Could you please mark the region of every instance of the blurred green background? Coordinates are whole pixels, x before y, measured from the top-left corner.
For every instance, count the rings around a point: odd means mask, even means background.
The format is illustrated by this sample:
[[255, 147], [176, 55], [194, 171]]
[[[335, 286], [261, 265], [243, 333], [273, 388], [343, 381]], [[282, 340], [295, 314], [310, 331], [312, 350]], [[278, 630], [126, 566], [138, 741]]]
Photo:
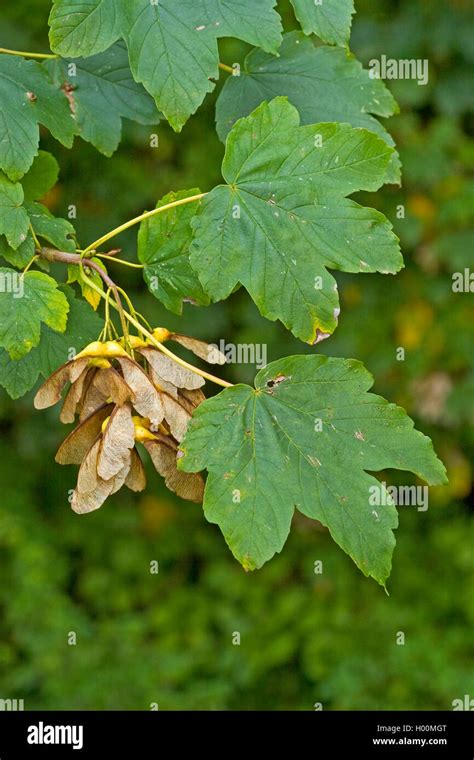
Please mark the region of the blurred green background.
[[[66, 494], [74, 486], [75, 468], [60, 468], [52, 459], [64, 432], [55, 409], [36, 413], [30, 394], [17, 403], [0, 393], [0, 620], [0, 698], [24, 698], [26, 709], [149, 709], [152, 702], [162, 709], [313, 709], [316, 702], [328, 709], [451, 709], [452, 700], [474, 693], [472, 674], [473, 574], [472, 456], [474, 449], [474, 318], [471, 293], [452, 294], [451, 274], [472, 265], [474, 204], [473, 95], [474, 39], [468, 23], [474, 7], [466, 0], [437, 3], [428, 0], [358, 0], [350, 47], [365, 65], [372, 57], [429, 58], [431, 79], [426, 87], [410, 81], [388, 83], [400, 104], [402, 114], [386, 122], [399, 147], [403, 166], [403, 188], [387, 187], [363, 200], [388, 215], [402, 241], [407, 268], [395, 278], [381, 275], [338, 276], [343, 310], [336, 335], [317, 348], [325, 354], [360, 358], [375, 375], [375, 391], [404, 406], [433, 441], [449, 470], [450, 485], [430, 491], [430, 509], [423, 513], [402, 506], [389, 597], [372, 581], [365, 579], [319, 525], [297, 516], [285, 550], [261, 570], [247, 575], [230, 554], [217, 527], [206, 523], [199, 506], [174, 499], [150, 470], [147, 492], [137, 496], [122, 491], [97, 512], [81, 518], [70, 511]], [[150, 128], [125, 123], [123, 143], [111, 160], [78, 139], [70, 152], [44, 134], [43, 147], [54, 152], [62, 168], [59, 186], [47, 199], [51, 210], [61, 217], [72, 202], [78, 209], [76, 227], [83, 244], [155, 203], [167, 191], [199, 186], [206, 191], [219, 181], [223, 149], [214, 132], [215, 95], [211, 95], [178, 136], [163, 122], [157, 129], [159, 149], [149, 148]], [[204, 310], [187, 307], [182, 321], [167, 313], [145, 290], [138, 274], [120, 269], [120, 277], [149, 320], [210, 340], [267, 343], [269, 361], [287, 354], [310, 351], [276, 324], [262, 320], [245, 292]], [[11, 48], [47, 50], [48, 0], [18, 0], [1, 7], [0, 45]], [[242, 61], [248, 46], [229, 39], [220, 42], [221, 61]], [[229, 366], [225, 369], [229, 380], [251, 382], [255, 370], [248, 366]], [[135, 256], [135, 231], [119, 238], [128, 258]], [[287, 30], [297, 27], [287, 2], [279, 2]], [[382, 476], [390, 482], [415, 482], [389, 471]], [[406, 361], [396, 361], [396, 347], [405, 347]], [[396, 219], [397, 205], [405, 205], [405, 219]], [[159, 574], [150, 574], [150, 561], [159, 561]], [[77, 646], [68, 646], [68, 633], [76, 632]], [[233, 632], [241, 632], [241, 646], [232, 645]], [[324, 573], [314, 574], [315, 561], [322, 560]], [[397, 632], [405, 633], [405, 645], [397, 645]]]

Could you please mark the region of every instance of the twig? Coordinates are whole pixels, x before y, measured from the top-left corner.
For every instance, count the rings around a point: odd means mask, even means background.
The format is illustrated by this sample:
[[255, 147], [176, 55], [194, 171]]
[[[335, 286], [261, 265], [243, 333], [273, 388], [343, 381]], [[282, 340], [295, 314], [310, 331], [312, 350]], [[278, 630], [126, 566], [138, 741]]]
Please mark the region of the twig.
[[39, 255], [50, 261], [54, 261], [71, 265], [78, 265], [82, 267], [86, 266], [98, 273], [104, 283], [111, 289], [118, 307], [118, 310], [124, 332], [125, 339], [128, 332], [124, 314], [123, 306], [119, 292], [116, 284], [100, 266], [100, 265], [90, 259], [85, 259], [79, 254], [69, 253], [49, 248], [42, 247]]

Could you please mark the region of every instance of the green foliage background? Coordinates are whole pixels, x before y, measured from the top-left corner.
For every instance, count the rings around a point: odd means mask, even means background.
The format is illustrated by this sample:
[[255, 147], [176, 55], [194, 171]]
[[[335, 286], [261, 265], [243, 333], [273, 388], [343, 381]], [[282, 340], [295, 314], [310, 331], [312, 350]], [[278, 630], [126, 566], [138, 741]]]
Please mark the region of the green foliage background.
[[[74, 485], [74, 470], [54, 465], [53, 455], [63, 434], [56, 409], [35, 413], [31, 394], [16, 403], [0, 393], [0, 616], [0, 698], [23, 698], [27, 709], [148, 709], [154, 701], [163, 709], [312, 709], [317, 701], [326, 709], [451, 709], [452, 700], [474, 692], [468, 665], [472, 656], [472, 486], [474, 358], [472, 294], [452, 294], [451, 274], [469, 266], [473, 240], [474, 195], [473, 102], [469, 88], [474, 62], [474, 42], [467, 22], [470, 0], [433, 3], [428, 0], [358, 1], [350, 47], [366, 65], [372, 57], [429, 58], [431, 80], [424, 88], [411, 81], [388, 82], [402, 109], [388, 124], [402, 156], [404, 187], [390, 187], [364, 199], [388, 215], [401, 239], [407, 267], [398, 277], [338, 275], [343, 311], [336, 335], [318, 347], [324, 354], [360, 358], [376, 376], [375, 392], [403, 405], [432, 440], [448, 467], [450, 486], [431, 490], [428, 512], [401, 507], [393, 572], [389, 583], [390, 597], [360, 573], [323, 530], [299, 516], [284, 551], [257, 573], [246, 574], [231, 557], [217, 528], [206, 523], [198, 506], [174, 500], [151, 471], [147, 491], [139, 497], [120, 493], [96, 513], [80, 518], [70, 511], [66, 494]], [[70, 152], [45, 135], [42, 146], [56, 154], [62, 169], [59, 186], [47, 199], [50, 210], [64, 216], [70, 203], [78, 207], [78, 238], [84, 243], [155, 203], [165, 192], [198, 185], [206, 190], [218, 182], [223, 148], [213, 128], [215, 98], [213, 94], [178, 136], [163, 122], [157, 129], [159, 149], [149, 148], [150, 128], [126, 123], [122, 144], [111, 160], [78, 139]], [[182, 321], [166, 312], [146, 291], [137, 273], [120, 270], [120, 276], [149, 320], [210, 340], [268, 343], [268, 361], [290, 353], [310, 352], [278, 325], [262, 320], [247, 295], [239, 291], [228, 302], [197, 311], [187, 306]], [[2, 9], [0, 45], [12, 48], [47, 50], [48, 0], [19, 0]], [[220, 43], [221, 61], [242, 61], [248, 46], [226, 39]], [[249, 366], [229, 366], [227, 379], [251, 381], [255, 370]], [[131, 233], [120, 238], [128, 259], [135, 257], [135, 235]], [[280, 2], [287, 30], [297, 26], [287, 3]], [[395, 361], [396, 346], [406, 347], [406, 361]], [[396, 219], [397, 204], [405, 205], [405, 219]], [[316, 560], [323, 560], [324, 574], [313, 573]], [[70, 631], [77, 632], [77, 646], [66, 643]], [[159, 575], [149, 574], [152, 560], [159, 561]], [[405, 632], [405, 646], [395, 644], [398, 631]], [[232, 634], [241, 633], [241, 646], [232, 646]]]

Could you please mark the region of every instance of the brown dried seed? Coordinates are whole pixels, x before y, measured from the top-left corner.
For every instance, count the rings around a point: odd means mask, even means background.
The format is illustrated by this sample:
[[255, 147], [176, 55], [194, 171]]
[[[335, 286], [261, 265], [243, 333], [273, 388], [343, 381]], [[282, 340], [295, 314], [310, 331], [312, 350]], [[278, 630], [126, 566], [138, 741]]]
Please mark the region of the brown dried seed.
[[169, 426], [171, 433], [175, 439], [179, 442], [183, 439], [191, 416], [191, 413], [187, 411], [185, 407], [176, 400], [166, 394], [162, 394], [162, 398], [165, 418]]
[[103, 394], [96, 386], [94, 382], [96, 376], [99, 370], [95, 370], [94, 375], [86, 379], [82, 396], [79, 406], [80, 408], [79, 420], [82, 421], [92, 414], [97, 409], [106, 404], [109, 397]]
[[77, 426], [65, 439], [58, 450], [55, 459], [60, 464], [81, 464], [84, 458], [95, 441], [100, 434], [103, 421], [110, 415], [114, 405], [109, 404], [103, 406], [94, 412]]
[[93, 381], [94, 385], [106, 398], [110, 397], [114, 403], [120, 406], [130, 400], [134, 401], [134, 395], [133, 391], [118, 371], [112, 367], [105, 369], [100, 369]]
[[131, 461], [130, 468], [125, 481], [125, 485], [131, 490], [136, 492], [143, 491], [146, 485], [146, 476], [143, 464], [136, 448], [133, 448], [131, 452]]
[[65, 396], [60, 415], [60, 421], [65, 424], [68, 424], [74, 422], [82, 396], [86, 379], [89, 373], [93, 371], [90, 367], [86, 367], [78, 378], [71, 385]]
[[111, 399], [116, 405], [121, 405], [127, 401], [134, 398], [134, 394], [131, 388], [127, 384], [120, 373], [112, 367], [108, 368], [96, 368], [92, 376], [87, 378], [84, 384], [84, 390], [80, 406], [81, 406], [80, 420], [84, 419], [88, 416], [96, 409]]
[[194, 353], [198, 357], [211, 364], [216, 364], [221, 365], [226, 363], [226, 356], [218, 349], [216, 345], [208, 344], [207, 342], [195, 339], [185, 335], [177, 333], [171, 333], [169, 339], [178, 343]]
[[97, 469], [97, 459], [99, 451], [101, 438], [99, 436], [84, 459], [79, 470], [77, 485], [72, 497], [71, 506], [76, 513], [82, 514], [90, 512], [98, 509], [112, 492], [114, 485], [114, 477], [108, 481], [103, 480], [98, 476]]
[[164, 411], [161, 399], [160, 394], [142, 368], [135, 362], [132, 359], [119, 357], [117, 360], [121, 367], [125, 380], [132, 390], [134, 394], [133, 406], [140, 415], [149, 419], [152, 424], [157, 425], [164, 419]]
[[122, 406], [115, 406], [106, 425], [101, 438], [97, 462], [97, 473], [104, 481], [116, 476], [128, 462], [130, 467], [130, 450], [134, 448], [135, 440], [135, 428], [132, 418], [131, 407], [128, 403]]
[[79, 413], [79, 419], [81, 420], [90, 415], [84, 413], [84, 404], [89, 390], [92, 384], [94, 378], [98, 370], [93, 366], [92, 366], [86, 376], [83, 385], [82, 391], [81, 398], [78, 403], [77, 410]]
[[100, 445], [100, 436], [88, 452], [80, 468], [78, 477], [77, 486], [73, 494], [71, 505], [72, 509], [77, 513], [81, 514], [90, 512], [99, 508], [109, 496], [115, 493], [122, 487], [126, 480], [131, 466], [131, 456], [116, 476], [106, 481], [101, 478], [97, 472], [97, 461]]
[[34, 405], [36, 409], [43, 409], [51, 406], [58, 402], [61, 398], [62, 392], [68, 381], [74, 383], [79, 377], [88, 363], [88, 358], [70, 361], [60, 367], [45, 381], [36, 394], [34, 401]]
[[191, 473], [181, 472], [177, 470], [176, 457], [176, 448], [171, 446], [165, 436], [159, 440], [157, 435], [157, 440], [145, 442], [144, 444], [149, 453], [155, 467], [159, 474], [164, 477], [166, 486], [180, 497], [196, 502], [201, 503], [204, 491], [204, 482], [202, 476], [198, 473]]
[[182, 405], [192, 414], [195, 408], [197, 408], [202, 402], [206, 400], [206, 396], [204, 394], [201, 389], [192, 390], [182, 389], [179, 392], [179, 400]]
[[205, 382], [201, 376], [179, 365], [174, 361], [160, 352], [159, 350], [153, 348], [139, 349], [141, 354], [145, 357], [155, 372], [166, 381], [179, 388], [185, 388], [190, 390], [194, 390], [203, 386]]
[[130, 453], [130, 459], [124, 466], [116, 476], [109, 481], [105, 482], [112, 482], [112, 488], [109, 495], [112, 495], [118, 491], [125, 484], [130, 470], [131, 464], [131, 451]]
[[148, 374], [151, 380], [157, 389], [158, 390], [166, 393], [174, 398], [178, 399], [178, 390], [176, 386], [166, 380], [156, 373], [152, 366], [150, 364]]

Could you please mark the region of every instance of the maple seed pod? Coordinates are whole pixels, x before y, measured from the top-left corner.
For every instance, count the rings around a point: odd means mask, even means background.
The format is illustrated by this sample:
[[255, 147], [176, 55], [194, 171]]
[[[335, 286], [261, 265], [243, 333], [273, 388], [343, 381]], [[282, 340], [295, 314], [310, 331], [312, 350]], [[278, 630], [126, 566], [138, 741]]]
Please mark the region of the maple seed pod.
[[226, 357], [216, 346], [183, 334], [171, 332], [165, 328], [158, 327], [153, 330], [153, 337], [160, 343], [170, 340], [176, 342], [192, 352], [197, 356], [208, 363], [221, 365], [226, 363]]
[[188, 424], [191, 418], [191, 413], [177, 400], [166, 394], [162, 394], [162, 397], [164, 409], [164, 417], [170, 428], [170, 431], [173, 437], [179, 442], [183, 439], [187, 429]]
[[141, 443], [147, 440], [154, 440], [155, 436], [150, 430], [150, 422], [148, 419], [136, 416], [132, 418], [135, 430], [135, 440]]
[[55, 461], [59, 464], [65, 465], [70, 464], [75, 464], [80, 465], [91, 447], [102, 432], [103, 423], [105, 419], [109, 419], [114, 406], [109, 404], [101, 407], [95, 411], [75, 428], [66, 438], [60, 446], [56, 454]]
[[104, 358], [91, 358], [89, 361], [89, 366], [94, 367], [105, 369], [106, 369], [112, 366], [109, 360]]
[[85, 357], [98, 358], [113, 358], [121, 356], [129, 356], [119, 342], [115, 341], [99, 342], [101, 341], [94, 341], [86, 346], [80, 353], [76, 355], [75, 360]]
[[[183, 439], [194, 410], [205, 398], [200, 388], [204, 383], [203, 378], [174, 361], [135, 336], [131, 336], [129, 345], [146, 361], [147, 371], [121, 347], [124, 340], [90, 343], [72, 360], [56, 370], [38, 391], [34, 402], [38, 409], [58, 403], [66, 385], [71, 384], [64, 399], [60, 417], [63, 422], [73, 422], [78, 414], [80, 422], [59, 447], [56, 457], [57, 463], [79, 465], [77, 484], [71, 502], [72, 509], [79, 515], [99, 509], [106, 499], [124, 485], [135, 491], [143, 490], [146, 482], [143, 466], [136, 445], [143, 445], [147, 450], [157, 471], [165, 480], [167, 487], [183, 498], [199, 502], [203, 499], [204, 481], [200, 474], [180, 472], [177, 468], [178, 443]], [[195, 348], [194, 340], [183, 335], [183, 346]], [[202, 354], [208, 345], [198, 340], [197, 349]], [[164, 328], [160, 328], [162, 339], [172, 334]]]
[[171, 333], [169, 338], [191, 351], [197, 356], [209, 364], [215, 364], [222, 365], [226, 363], [226, 357], [216, 346], [200, 340], [178, 333]]
[[118, 341], [121, 347], [125, 347], [127, 342], [130, 347], [134, 349], [145, 347], [148, 345], [147, 342], [137, 336], [131, 335], [128, 337], [128, 341], [122, 336]]
[[130, 466], [130, 452], [135, 444], [135, 429], [132, 419], [132, 411], [129, 403], [122, 406], [115, 406], [110, 416], [102, 423], [102, 433], [97, 461], [97, 473], [104, 480], [108, 480], [118, 475], [125, 466]]
[[88, 359], [85, 357], [79, 360], [76, 359], [68, 362], [57, 369], [42, 385], [35, 396], [34, 405], [36, 409], [42, 409], [47, 408], [57, 403], [61, 398], [61, 394], [68, 382], [72, 384], [80, 377], [83, 371], [88, 366]]
[[72, 509], [81, 514], [96, 510], [102, 505], [108, 496], [116, 492], [124, 485], [135, 491], [143, 490], [146, 484], [145, 472], [138, 453], [135, 449], [135, 427], [132, 417], [131, 405], [127, 403], [122, 406], [104, 407], [78, 426], [62, 445], [56, 456], [56, 460], [61, 463], [80, 463], [80, 467], [77, 484], [71, 503]]
[[146, 486], [146, 474], [140, 457], [135, 447], [131, 451], [131, 457], [130, 468], [125, 481], [125, 485], [130, 491], [139, 492], [144, 490]]
[[146, 359], [156, 375], [159, 383], [161, 378], [166, 382], [178, 388], [185, 388], [189, 390], [194, 390], [203, 386], [205, 382], [203, 378], [190, 370], [177, 364], [176, 362], [153, 347], [149, 347], [145, 349], [139, 349], [139, 353]]
[[177, 468], [177, 441], [170, 436], [159, 432], [155, 434], [150, 430], [150, 419], [132, 415], [131, 403], [127, 403], [122, 406], [106, 405], [96, 411], [76, 428], [65, 440], [58, 450], [56, 461], [62, 464], [80, 464], [77, 485], [70, 505], [76, 513], [83, 514], [99, 509], [106, 499], [124, 485], [135, 491], [141, 491], [147, 485], [143, 465], [135, 446], [136, 442], [143, 444], [149, 453], [156, 470], [165, 480], [167, 487], [183, 498], [200, 502], [203, 496], [204, 482], [200, 474], [179, 472]]
[[97, 341], [90, 344], [72, 360], [63, 365], [50, 376], [40, 388], [35, 397], [34, 403], [36, 408], [41, 409], [54, 405], [59, 401], [67, 384], [72, 383], [65, 397], [60, 419], [65, 423], [73, 422], [77, 413], [81, 421], [85, 419], [97, 409], [109, 402], [121, 406], [128, 402], [132, 403], [138, 414], [149, 419], [158, 426], [164, 419], [164, 411], [159, 391], [141, 366], [125, 352], [117, 342], [111, 341], [104, 343]]
[[162, 327], [158, 327], [153, 330], [153, 337], [160, 343], [165, 341], [169, 339], [170, 333], [170, 331], [166, 328]]
[[163, 436], [157, 435], [156, 440], [145, 442], [144, 445], [150, 455], [156, 470], [165, 480], [165, 485], [172, 491], [182, 498], [199, 503], [202, 502], [204, 491], [204, 481], [202, 477], [199, 473], [188, 473], [177, 470], [177, 447], [175, 443]]
[[158, 425], [164, 418], [164, 411], [161, 399], [160, 394], [153, 384], [144, 370], [133, 360], [127, 354], [126, 358], [118, 357], [117, 361], [120, 365], [125, 380], [132, 390], [134, 395], [133, 404], [134, 408], [140, 415], [149, 419], [154, 424]]
[[84, 386], [89, 374], [89, 366], [87, 365], [76, 380], [72, 382], [68, 391], [64, 399], [60, 415], [60, 419], [63, 424], [73, 423], [84, 391]]

